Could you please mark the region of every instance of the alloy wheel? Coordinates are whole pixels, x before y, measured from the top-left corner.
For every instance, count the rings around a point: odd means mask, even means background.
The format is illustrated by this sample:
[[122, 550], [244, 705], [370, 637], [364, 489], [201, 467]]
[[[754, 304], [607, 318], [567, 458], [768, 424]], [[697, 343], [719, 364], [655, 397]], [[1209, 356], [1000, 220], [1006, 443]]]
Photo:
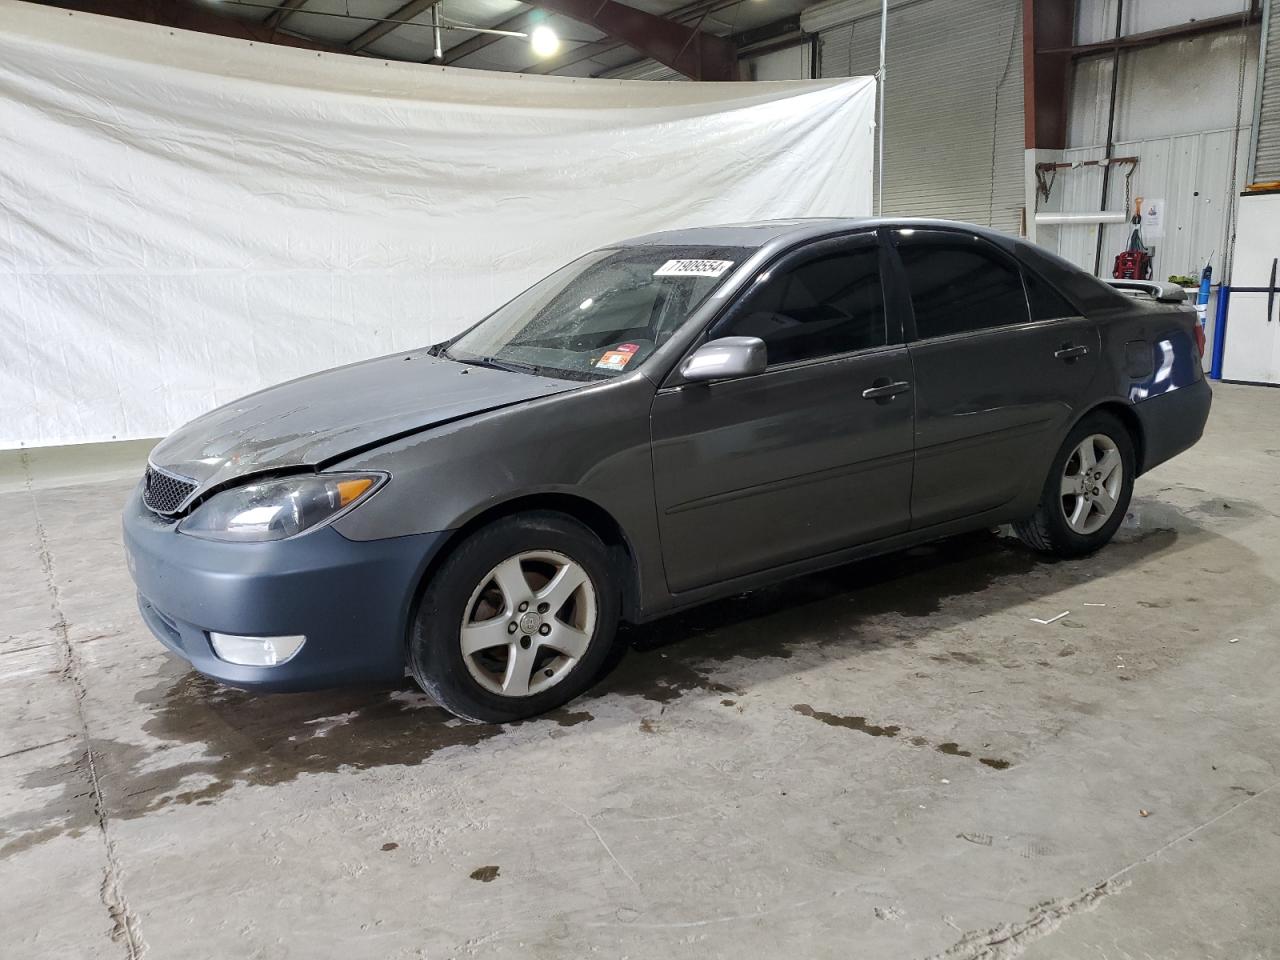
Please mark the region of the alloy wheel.
[[471, 676], [488, 691], [505, 697], [521, 697], [539, 694], [563, 680], [584, 657], [597, 627], [598, 603], [596, 589], [584, 567], [562, 553], [546, 550], [522, 552], [495, 566], [475, 588], [465, 608], [460, 631], [461, 654]]
[[1105, 525], [1115, 511], [1124, 482], [1123, 461], [1116, 443], [1106, 434], [1093, 434], [1081, 441], [1068, 457], [1061, 480], [1060, 494], [1063, 514], [1070, 529], [1079, 535], [1091, 535]]

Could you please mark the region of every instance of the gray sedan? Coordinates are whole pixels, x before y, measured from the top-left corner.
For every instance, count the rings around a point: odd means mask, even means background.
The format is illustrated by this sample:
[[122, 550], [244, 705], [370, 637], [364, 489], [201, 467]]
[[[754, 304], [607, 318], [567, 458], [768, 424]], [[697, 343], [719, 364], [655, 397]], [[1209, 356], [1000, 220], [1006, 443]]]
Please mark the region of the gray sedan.
[[165, 645], [207, 675], [237, 686], [283, 689], [400, 680], [407, 669], [438, 703], [463, 718], [501, 723], [547, 711], [583, 692], [606, 666], [619, 621], [641, 622], [729, 593], [975, 528], [1009, 522], [1030, 548], [1063, 556], [1081, 556], [1106, 544], [1124, 518], [1135, 477], [1197, 441], [1211, 401], [1200, 363], [1204, 339], [1180, 291], [1149, 283], [1119, 290], [1024, 242], [978, 227], [944, 221], [832, 220], [774, 222], [674, 231], [612, 245], [578, 258], [450, 341], [320, 373], [253, 394], [189, 423], [159, 444], [124, 514], [125, 543], [144, 621]]

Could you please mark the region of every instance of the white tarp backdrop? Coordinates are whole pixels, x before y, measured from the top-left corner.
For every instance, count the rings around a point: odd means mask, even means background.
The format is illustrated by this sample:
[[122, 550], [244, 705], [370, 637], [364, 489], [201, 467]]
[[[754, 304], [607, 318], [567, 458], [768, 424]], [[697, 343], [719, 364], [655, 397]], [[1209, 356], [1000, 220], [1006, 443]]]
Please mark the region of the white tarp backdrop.
[[577, 80], [410, 65], [260, 45], [0, 0], [0, 447], [160, 436], [206, 410], [263, 386], [341, 363], [429, 343], [455, 333], [569, 258], [627, 236], [675, 226], [795, 216], [869, 214], [871, 203], [874, 80], [715, 84]]

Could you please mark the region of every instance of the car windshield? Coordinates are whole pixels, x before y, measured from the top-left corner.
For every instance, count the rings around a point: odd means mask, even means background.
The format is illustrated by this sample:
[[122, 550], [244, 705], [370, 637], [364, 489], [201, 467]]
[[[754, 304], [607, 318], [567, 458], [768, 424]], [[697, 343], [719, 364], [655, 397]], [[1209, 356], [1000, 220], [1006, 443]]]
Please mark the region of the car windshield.
[[573, 262], [531, 287], [466, 333], [445, 345], [441, 352], [454, 360], [543, 375], [584, 380], [605, 379], [639, 367], [752, 252], [748, 248], [700, 246], [646, 245], [597, 250]]

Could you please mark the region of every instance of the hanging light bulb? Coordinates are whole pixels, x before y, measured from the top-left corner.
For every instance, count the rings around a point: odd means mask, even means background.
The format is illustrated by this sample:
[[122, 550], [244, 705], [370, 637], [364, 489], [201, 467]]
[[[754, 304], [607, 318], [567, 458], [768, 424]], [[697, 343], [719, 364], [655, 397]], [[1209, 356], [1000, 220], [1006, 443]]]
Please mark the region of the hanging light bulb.
[[553, 29], [545, 25], [539, 25], [533, 29], [530, 35], [530, 43], [532, 51], [540, 58], [546, 58], [555, 55], [560, 47], [560, 40]]

